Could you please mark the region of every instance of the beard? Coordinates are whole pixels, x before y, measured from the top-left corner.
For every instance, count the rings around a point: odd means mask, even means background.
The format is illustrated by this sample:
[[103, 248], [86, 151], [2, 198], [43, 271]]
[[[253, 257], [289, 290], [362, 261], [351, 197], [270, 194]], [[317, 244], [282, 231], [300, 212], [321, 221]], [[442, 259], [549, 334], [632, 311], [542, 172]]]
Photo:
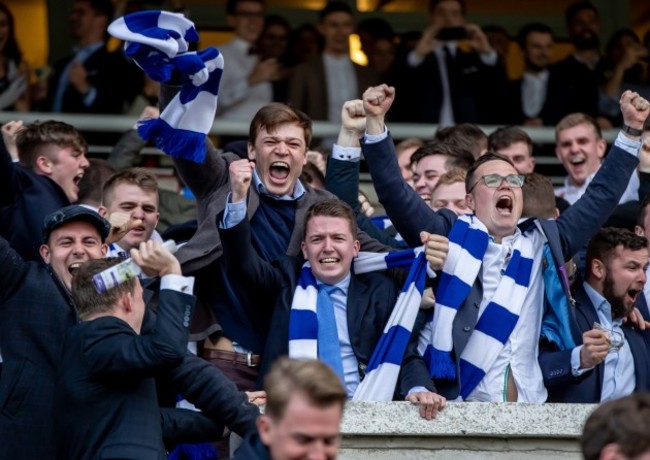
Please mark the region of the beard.
[[574, 46], [578, 50], [584, 50], [599, 49], [600, 45], [599, 37], [593, 32], [589, 31], [579, 36], [573, 37], [572, 41]]
[[627, 307], [625, 303], [626, 291], [623, 295], [617, 296], [614, 291], [614, 284], [609, 275], [607, 273], [603, 285], [603, 295], [610, 304], [611, 308], [612, 319], [625, 318], [630, 312], [634, 305]]

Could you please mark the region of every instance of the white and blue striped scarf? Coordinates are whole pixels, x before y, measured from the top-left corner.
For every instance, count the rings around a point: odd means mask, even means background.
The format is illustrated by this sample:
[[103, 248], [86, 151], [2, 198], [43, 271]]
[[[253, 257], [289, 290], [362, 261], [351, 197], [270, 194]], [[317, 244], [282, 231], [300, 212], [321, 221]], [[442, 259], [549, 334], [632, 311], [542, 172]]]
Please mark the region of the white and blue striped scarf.
[[[391, 268], [410, 268], [409, 274], [391, 315], [377, 344], [366, 369], [366, 375], [355, 392], [353, 399], [371, 401], [392, 400], [402, 360], [420, 305], [427, 272], [427, 264], [422, 248], [386, 253], [360, 253], [354, 260], [354, 273], [360, 274]], [[318, 359], [318, 331], [317, 306], [318, 286], [308, 261], [302, 267], [291, 308], [289, 326], [289, 357]]]
[[157, 119], [146, 120], [139, 123], [138, 132], [143, 139], [153, 141], [157, 147], [172, 156], [188, 159], [202, 163], [205, 157], [205, 144], [206, 136], [212, 126], [217, 106], [218, 91], [224, 64], [223, 58], [217, 49], [212, 47], [198, 52], [189, 52], [189, 43], [198, 41], [199, 37], [193, 23], [180, 14], [161, 11], [145, 11], [124, 16], [112, 22], [107, 31], [113, 36], [125, 41], [125, 51], [147, 75], [155, 81], [168, 82], [175, 72], [182, 76], [182, 88]]
[[[475, 216], [467, 215], [458, 218], [449, 235], [449, 252], [444, 264], [437, 291], [434, 310], [421, 334], [418, 348], [428, 365], [432, 378], [456, 379], [456, 366], [451, 357], [453, 345], [452, 330], [455, 317], [470, 291], [482, 266], [483, 258], [488, 246], [489, 236], [485, 227]], [[514, 244], [512, 256], [493, 297], [479, 317], [474, 330], [460, 358], [460, 397], [465, 400], [492, 366], [516, 325], [529, 287], [533, 262], [533, 246], [529, 238], [521, 235]]]

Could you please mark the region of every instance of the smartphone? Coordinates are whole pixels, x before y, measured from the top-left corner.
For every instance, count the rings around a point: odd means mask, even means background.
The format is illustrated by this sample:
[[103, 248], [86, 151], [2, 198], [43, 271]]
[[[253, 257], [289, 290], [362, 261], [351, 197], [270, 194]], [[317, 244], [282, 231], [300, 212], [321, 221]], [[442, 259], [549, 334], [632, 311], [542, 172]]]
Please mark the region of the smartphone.
[[460, 40], [468, 38], [468, 34], [467, 30], [463, 27], [448, 27], [440, 30], [436, 37], [438, 40], [449, 41], [453, 41]]

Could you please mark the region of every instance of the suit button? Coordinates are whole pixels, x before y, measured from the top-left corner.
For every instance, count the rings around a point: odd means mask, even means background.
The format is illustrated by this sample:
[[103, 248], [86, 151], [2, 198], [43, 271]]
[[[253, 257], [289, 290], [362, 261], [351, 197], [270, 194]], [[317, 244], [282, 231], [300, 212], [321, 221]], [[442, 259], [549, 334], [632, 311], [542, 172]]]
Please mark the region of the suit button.
[[465, 332], [469, 332], [471, 329], [471, 327], [469, 326], [465, 326], [464, 328], [463, 326], [463, 331]]

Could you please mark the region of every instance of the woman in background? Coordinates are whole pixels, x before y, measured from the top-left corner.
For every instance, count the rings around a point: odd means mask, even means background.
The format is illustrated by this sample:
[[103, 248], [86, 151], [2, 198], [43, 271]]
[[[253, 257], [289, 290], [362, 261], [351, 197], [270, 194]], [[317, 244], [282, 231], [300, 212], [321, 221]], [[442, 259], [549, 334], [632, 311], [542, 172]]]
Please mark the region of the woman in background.
[[14, 18], [10, 10], [2, 3], [0, 3], [0, 110], [27, 112], [30, 108], [28, 87], [29, 81], [29, 69], [27, 64], [22, 58], [22, 53], [19, 48], [15, 36], [15, 27]]

